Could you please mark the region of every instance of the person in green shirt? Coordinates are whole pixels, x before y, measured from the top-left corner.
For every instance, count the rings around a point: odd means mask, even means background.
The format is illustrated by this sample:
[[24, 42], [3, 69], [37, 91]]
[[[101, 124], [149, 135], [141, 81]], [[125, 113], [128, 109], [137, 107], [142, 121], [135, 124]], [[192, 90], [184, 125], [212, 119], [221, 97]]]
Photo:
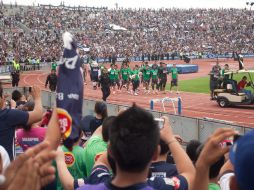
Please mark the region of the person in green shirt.
[[170, 71], [171, 75], [171, 82], [170, 91], [172, 94], [172, 87], [175, 86], [176, 86], [177, 91], [177, 95], [179, 93], [178, 88], [178, 70], [175, 63], [174, 65], [173, 63], [173, 66]]
[[223, 69], [221, 71], [220, 75], [221, 77], [219, 81], [221, 87], [221, 83], [223, 83], [223, 88], [226, 88], [226, 84], [228, 79], [229, 79], [229, 75], [226, 75], [224, 74], [230, 71], [229, 66], [228, 64], [225, 64]]
[[123, 67], [120, 72], [121, 73], [120, 77], [121, 75], [122, 83], [120, 89], [120, 91], [125, 84], [126, 86], [127, 91], [129, 91], [129, 84], [130, 82], [129, 77], [131, 73], [130, 74], [130, 70], [127, 65], [128, 64], [124, 64]]
[[40, 58], [37, 58], [36, 61], [37, 67], [39, 71], [40, 69]]
[[[75, 139], [71, 142], [65, 141], [63, 146], [60, 147], [61, 149], [64, 153], [65, 162], [68, 170], [75, 179], [77, 179], [87, 177], [86, 172], [86, 167], [85, 150], [81, 147], [79, 145], [80, 140], [82, 135], [82, 131], [80, 129], [80, 134], [78, 138]], [[57, 190], [64, 190], [64, 189], [59, 178], [59, 174], [57, 172], [56, 175]]]
[[151, 74], [152, 78], [152, 82], [151, 87], [152, 85], [153, 94], [156, 94], [154, 93], [158, 94], [158, 87], [159, 89], [158, 82], [158, 66], [155, 62], [152, 67]]
[[55, 62], [53, 62], [51, 67], [52, 69], [52, 70], [56, 71], [57, 65], [57, 63]]
[[118, 70], [118, 66], [116, 65], [114, 65], [115, 73], [115, 77], [114, 78], [116, 86], [117, 84], [118, 90], [119, 92], [120, 89], [120, 79], [119, 81], [120, 74], [120, 70]]
[[109, 73], [110, 83], [111, 89], [112, 87], [113, 94], [115, 94], [115, 88], [116, 84], [115, 79], [115, 73], [114, 64], [111, 64], [111, 67]]
[[105, 118], [103, 122], [102, 126], [98, 127], [96, 130], [87, 142], [86, 141], [85, 148], [85, 153], [84, 158], [86, 161], [86, 176], [90, 176], [91, 172], [95, 162], [103, 152], [105, 152], [107, 149], [108, 144], [107, 143], [109, 139], [109, 129], [112, 125], [112, 123], [116, 116], [110, 116], [106, 118]]
[[142, 71], [143, 71], [143, 81], [145, 88], [145, 93], [150, 93], [149, 84], [150, 86], [151, 73], [151, 69], [149, 65], [148, 66], [148, 62], [145, 62], [145, 66], [144, 64]]
[[131, 74], [132, 83], [133, 87], [133, 92], [136, 97], [138, 95], [137, 90], [139, 86], [140, 78], [139, 73], [140, 75], [140, 71], [138, 65], [135, 65], [134, 69]]

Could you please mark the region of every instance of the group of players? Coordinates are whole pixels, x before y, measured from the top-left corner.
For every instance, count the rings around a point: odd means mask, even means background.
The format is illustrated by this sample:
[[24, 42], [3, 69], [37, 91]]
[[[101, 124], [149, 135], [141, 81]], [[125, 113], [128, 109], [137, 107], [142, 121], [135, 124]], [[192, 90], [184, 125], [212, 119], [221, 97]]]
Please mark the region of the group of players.
[[[127, 93], [132, 94], [138, 96], [140, 92], [140, 84], [143, 84], [144, 94], [158, 94], [159, 92], [166, 93], [167, 75], [171, 72], [171, 79], [170, 92], [175, 85], [178, 93], [178, 71], [175, 64], [173, 66], [170, 70], [167, 69], [167, 65], [161, 61], [158, 66], [157, 62], [151, 65], [148, 64], [148, 62], [144, 62], [141, 66], [137, 65], [132, 69], [130, 68], [129, 63], [124, 61], [121, 66], [121, 68], [116, 64], [111, 64], [108, 70], [104, 64], [99, 65], [95, 61], [88, 65], [88, 72], [90, 76], [93, 86], [94, 91], [101, 86], [102, 91], [106, 97], [110, 95], [110, 90], [114, 94], [121, 92], [123, 88], [126, 88]], [[84, 79], [86, 79], [87, 72], [85, 67], [84, 72]]]

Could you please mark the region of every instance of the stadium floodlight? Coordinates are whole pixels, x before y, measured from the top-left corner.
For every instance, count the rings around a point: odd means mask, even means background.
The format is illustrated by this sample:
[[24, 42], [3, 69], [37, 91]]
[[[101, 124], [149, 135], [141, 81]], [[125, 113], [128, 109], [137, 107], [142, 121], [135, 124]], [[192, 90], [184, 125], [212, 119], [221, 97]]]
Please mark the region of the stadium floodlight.
[[246, 2], [246, 5], [250, 7], [250, 11], [251, 9], [251, 8], [254, 4], [254, 2]]

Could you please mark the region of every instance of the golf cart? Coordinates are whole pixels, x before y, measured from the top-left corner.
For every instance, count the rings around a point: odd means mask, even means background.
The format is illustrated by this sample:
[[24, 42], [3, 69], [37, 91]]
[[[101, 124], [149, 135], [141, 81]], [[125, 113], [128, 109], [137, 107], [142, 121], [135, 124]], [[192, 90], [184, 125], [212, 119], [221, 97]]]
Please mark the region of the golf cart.
[[237, 81], [233, 79], [234, 74], [243, 73], [247, 75], [248, 75], [250, 83], [249, 81], [248, 85], [254, 89], [254, 85], [253, 81], [251, 77], [251, 73], [254, 73], [254, 70], [239, 70], [237, 71], [230, 71], [225, 73], [225, 75], [228, 75], [228, 79], [223, 82], [222, 88], [218, 89], [215, 89], [214, 92], [215, 99], [220, 107], [226, 107], [236, 105], [249, 105], [254, 104], [254, 102], [253, 98], [251, 99], [249, 99], [247, 95], [244, 93], [239, 93], [237, 90]]

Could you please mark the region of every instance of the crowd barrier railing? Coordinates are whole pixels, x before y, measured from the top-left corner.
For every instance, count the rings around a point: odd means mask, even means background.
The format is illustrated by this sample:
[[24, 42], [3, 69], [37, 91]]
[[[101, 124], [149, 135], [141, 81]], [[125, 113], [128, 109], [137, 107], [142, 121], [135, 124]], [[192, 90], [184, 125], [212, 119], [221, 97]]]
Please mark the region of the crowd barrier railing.
[[[220, 128], [232, 128], [236, 130], [241, 134], [243, 134], [253, 129], [253, 128], [246, 126], [242, 126], [231, 123], [229, 123], [222, 121], [213, 120], [206, 118], [196, 118], [188, 117], [180, 115], [171, 114], [147, 109], [154, 117], [158, 117], [165, 116], [169, 117], [172, 128], [175, 134], [179, 135], [183, 138], [185, 142], [189, 142], [190, 140], [195, 139], [199, 140], [203, 142], [212, 134], [215, 129]], [[42, 104], [45, 109], [52, 108], [56, 106], [56, 94], [48, 91], [42, 91]], [[97, 100], [85, 99], [83, 101], [83, 116], [90, 115], [94, 115], [94, 106]], [[107, 107], [109, 115], [117, 115], [120, 110], [125, 109], [129, 107], [128, 105], [122, 105], [107, 103]], [[15, 89], [13, 88], [5, 88], [3, 93], [10, 93]], [[19, 90], [24, 93], [29, 93], [25, 88], [15, 88]]]
[[[21, 63], [20, 66], [20, 70], [23, 71], [38, 70], [39, 70], [43, 69], [48, 68], [49, 64], [49, 63], [32, 64], [29, 64]], [[10, 64], [6, 64], [4, 65], [0, 65], [0, 74], [10, 73], [13, 70], [13, 66]]]

